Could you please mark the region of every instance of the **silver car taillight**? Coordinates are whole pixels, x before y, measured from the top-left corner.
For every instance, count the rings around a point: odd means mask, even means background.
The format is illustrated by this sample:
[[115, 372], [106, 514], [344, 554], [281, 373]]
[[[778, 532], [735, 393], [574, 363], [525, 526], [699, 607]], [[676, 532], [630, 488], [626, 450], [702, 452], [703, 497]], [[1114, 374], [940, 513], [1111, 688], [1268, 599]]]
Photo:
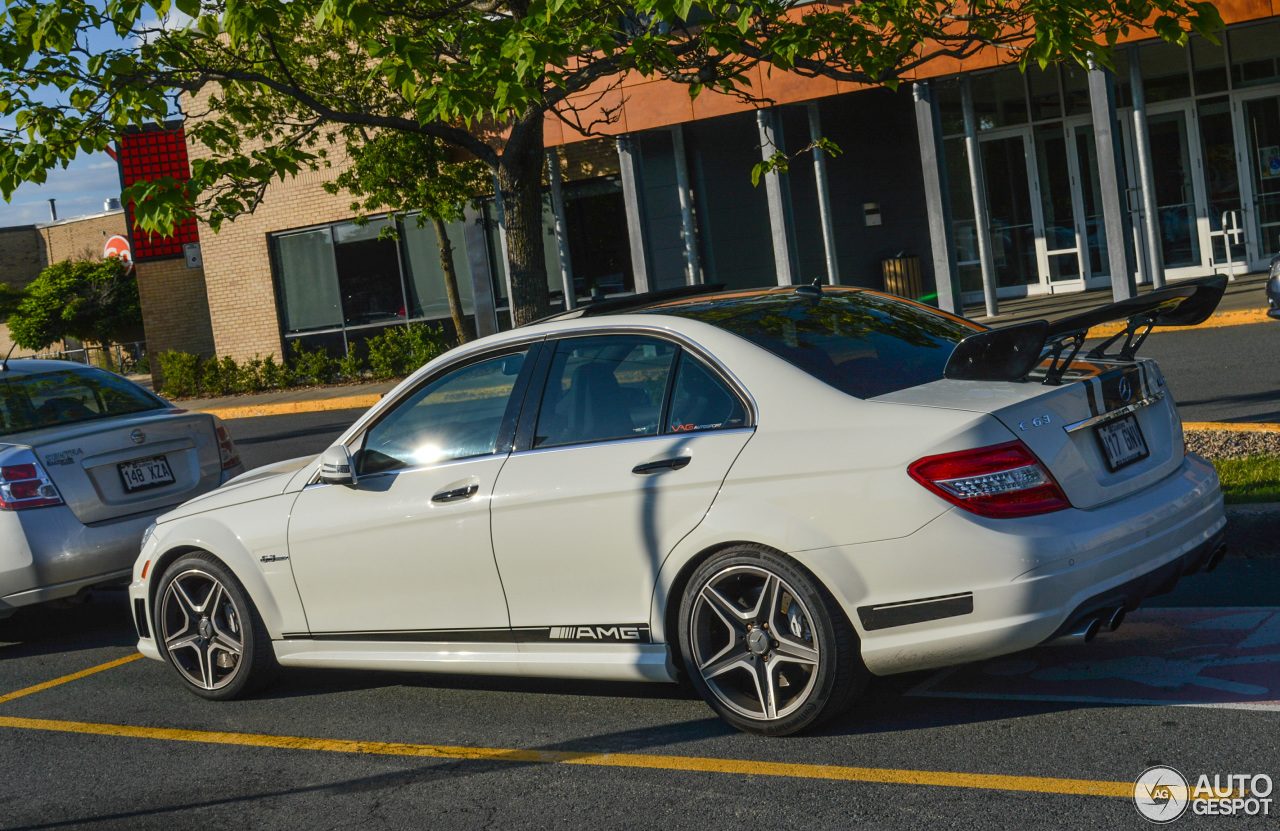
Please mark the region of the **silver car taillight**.
[[9, 456], [5, 463], [0, 465], [0, 510], [16, 510], [65, 504], [57, 489], [33, 453], [29, 451], [22, 451]]
[[238, 466], [241, 462], [233, 440], [223, 422], [214, 416], [215, 431], [218, 441], [222, 469], [226, 470]]

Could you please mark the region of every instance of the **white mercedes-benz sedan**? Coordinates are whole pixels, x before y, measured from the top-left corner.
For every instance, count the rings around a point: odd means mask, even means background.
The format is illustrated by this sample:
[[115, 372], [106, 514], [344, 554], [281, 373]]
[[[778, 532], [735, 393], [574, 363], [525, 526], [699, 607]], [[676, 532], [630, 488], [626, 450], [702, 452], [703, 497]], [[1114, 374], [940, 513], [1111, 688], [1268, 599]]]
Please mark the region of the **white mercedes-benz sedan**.
[[[457, 348], [414, 373], [319, 456], [255, 470], [163, 516], [147, 535], [134, 569], [131, 598], [142, 653], [172, 665], [184, 686], [211, 700], [245, 695], [283, 666], [691, 682], [715, 711], [739, 729], [777, 736], [812, 727], [853, 703], [870, 676], [933, 668], [1010, 653], [1065, 636], [1087, 640], [1187, 574], [1216, 565], [1223, 552], [1224, 504], [1213, 466], [1185, 452], [1178, 415], [1158, 366], [1133, 354], [1151, 326], [1196, 324], [1213, 312], [1226, 282], [1210, 277], [1070, 318], [992, 329], [875, 291], [812, 286], [720, 293], [689, 289], [598, 303]], [[1124, 331], [1081, 356], [1089, 326], [1125, 319]]]

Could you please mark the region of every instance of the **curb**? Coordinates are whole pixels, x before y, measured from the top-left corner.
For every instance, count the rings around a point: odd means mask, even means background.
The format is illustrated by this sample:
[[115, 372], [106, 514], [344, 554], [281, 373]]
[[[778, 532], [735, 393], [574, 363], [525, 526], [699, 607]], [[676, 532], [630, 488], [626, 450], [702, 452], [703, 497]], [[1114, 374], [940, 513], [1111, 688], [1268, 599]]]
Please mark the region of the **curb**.
[[1198, 431], [1248, 432], [1259, 433], [1280, 433], [1280, 423], [1235, 423], [1213, 422], [1183, 422], [1183, 431]]
[[258, 404], [227, 407], [189, 408], [194, 412], [211, 414], [225, 420], [229, 420], [256, 417], [354, 409], [366, 409], [377, 403], [384, 395], [377, 393], [366, 394], [322, 399]]
[[[1267, 322], [1269, 319], [1265, 308], [1217, 312], [1204, 322], [1195, 326], [1183, 326], [1161, 327], [1153, 330], [1151, 334], [1182, 331], [1190, 331]], [[1088, 337], [1093, 338], [1110, 336], [1124, 331], [1126, 325], [1118, 322], [1095, 327], [1089, 330]]]

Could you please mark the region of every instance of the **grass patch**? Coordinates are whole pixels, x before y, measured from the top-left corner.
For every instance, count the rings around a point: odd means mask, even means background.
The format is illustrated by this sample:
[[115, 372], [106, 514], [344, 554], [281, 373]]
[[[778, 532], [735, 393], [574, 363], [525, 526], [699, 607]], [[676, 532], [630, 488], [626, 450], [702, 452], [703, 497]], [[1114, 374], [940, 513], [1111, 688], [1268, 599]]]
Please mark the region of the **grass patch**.
[[1220, 478], [1226, 504], [1274, 502], [1280, 502], [1280, 456], [1257, 455], [1242, 459], [1222, 459], [1212, 461]]

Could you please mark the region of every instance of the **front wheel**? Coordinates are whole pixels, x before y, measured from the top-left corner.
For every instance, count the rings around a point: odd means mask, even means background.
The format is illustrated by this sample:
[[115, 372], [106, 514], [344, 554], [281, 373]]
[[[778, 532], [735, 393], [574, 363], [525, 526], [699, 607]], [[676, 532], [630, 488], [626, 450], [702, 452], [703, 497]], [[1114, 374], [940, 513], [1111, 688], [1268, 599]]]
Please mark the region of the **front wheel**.
[[248, 694], [269, 680], [277, 666], [265, 626], [243, 587], [224, 565], [211, 555], [200, 552], [181, 557], [168, 568], [160, 583], [155, 602], [156, 632], [159, 647], [189, 689], [201, 697], [216, 700], [231, 699]]
[[726, 721], [745, 732], [774, 736], [789, 735], [814, 726], [846, 709], [865, 686], [868, 674], [860, 658], [857, 636], [836, 600], [813, 576], [788, 558], [762, 546], [744, 545], [714, 555], [696, 570], [683, 594], [679, 630], [682, 653], [689, 678], [707, 703]]

